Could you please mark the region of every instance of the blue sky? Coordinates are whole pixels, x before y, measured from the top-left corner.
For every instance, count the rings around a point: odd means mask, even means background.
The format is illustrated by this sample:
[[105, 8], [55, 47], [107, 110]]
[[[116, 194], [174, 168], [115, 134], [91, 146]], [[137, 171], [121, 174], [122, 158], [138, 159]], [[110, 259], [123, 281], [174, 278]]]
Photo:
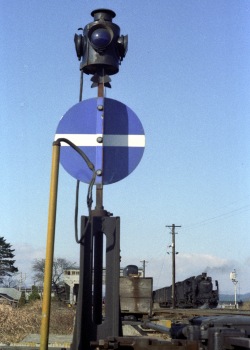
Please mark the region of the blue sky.
[[[120, 26], [122, 34], [129, 36], [128, 53], [121, 65], [119, 74], [112, 76], [112, 89], [106, 90], [106, 95], [128, 105], [140, 118], [146, 134], [146, 148], [142, 161], [133, 173], [123, 180], [104, 187], [104, 207], [121, 218], [121, 253], [123, 266], [131, 263], [140, 265], [140, 261], [147, 260], [146, 275], [154, 277], [155, 288], [171, 284], [171, 255], [167, 254], [171, 240], [170, 230], [164, 226], [174, 224], [181, 225], [176, 236], [176, 279], [180, 280], [205, 271], [214, 279], [218, 279], [221, 292], [233, 292], [233, 286], [228, 274], [235, 268], [238, 274], [240, 293], [250, 292], [250, 255], [249, 251], [250, 235], [250, 167], [249, 142], [250, 120], [250, 4], [248, 0], [194, 0], [136, 1], [74, 0], [58, 1], [11, 0], [0, 4], [0, 107], [1, 145], [0, 233], [16, 250], [17, 267], [32, 280], [30, 268], [33, 259], [45, 257], [52, 143], [59, 120], [79, 99], [79, 63], [76, 57], [73, 38], [78, 28], [92, 21], [91, 11], [98, 8], [109, 8], [116, 12], [114, 22]], [[78, 262], [79, 248], [74, 239], [75, 180], [61, 168], [60, 173], [55, 251], [55, 256]], [[90, 76], [85, 75], [83, 99], [96, 97], [97, 89], [91, 89]], [[84, 183], [81, 188], [80, 215], [87, 214], [85, 199], [87, 187]]]

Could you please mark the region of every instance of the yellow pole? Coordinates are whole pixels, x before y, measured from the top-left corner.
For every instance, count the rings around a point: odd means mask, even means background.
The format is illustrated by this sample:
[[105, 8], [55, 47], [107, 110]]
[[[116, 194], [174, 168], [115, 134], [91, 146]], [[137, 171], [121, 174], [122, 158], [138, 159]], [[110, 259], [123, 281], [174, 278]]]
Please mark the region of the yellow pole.
[[41, 323], [40, 346], [40, 350], [48, 350], [49, 327], [50, 315], [51, 293], [52, 276], [53, 266], [54, 243], [55, 235], [56, 213], [57, 200], [58, 178], [59, 169], [60, 147], [60, 143], [53, 142], [52, 161], [51, 177], [50, 190], [49, 208], [48, 217], [48, 227], [47, 236], [46, 257], [45, 261], [44, 282], [43, 302], [42, 307], [42, 319]]

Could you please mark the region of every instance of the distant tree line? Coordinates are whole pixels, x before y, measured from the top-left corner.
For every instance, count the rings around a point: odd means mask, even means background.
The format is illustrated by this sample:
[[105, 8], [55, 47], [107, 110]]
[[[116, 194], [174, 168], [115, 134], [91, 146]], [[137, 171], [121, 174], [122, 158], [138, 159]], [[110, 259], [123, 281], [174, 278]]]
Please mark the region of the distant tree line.
[[[15, 278], [18, 272], [18, 269], [15, 265], [15, 261], [14, 256], [15, 249], [13, 249], [10, 243], [8, 243], [4, 237], [0, 237], [0, 286], [5, 287], [18, 287], [18, 280]], [[71, 261], [64, 258], [55, 258], [53, 262], [52, 279], [52, 289], [55, 293], [59, 299], [63, 289], [63, 278], [64, 270], [73, 268], [75, 264]], [[45, 263], [45, 259], [35, 259], [32, 266], [32, 269], [34, 273], [34, 285], [32, 288], [33, 298], [39, 298], [38, 287], [42, 287], [44, 281]]]

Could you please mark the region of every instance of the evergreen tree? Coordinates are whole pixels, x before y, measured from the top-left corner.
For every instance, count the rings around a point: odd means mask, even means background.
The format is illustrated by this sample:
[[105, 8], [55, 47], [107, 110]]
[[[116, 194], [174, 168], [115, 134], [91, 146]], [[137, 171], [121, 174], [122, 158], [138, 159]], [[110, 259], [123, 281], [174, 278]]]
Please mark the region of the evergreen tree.
[[24, 290], [21, 294], [21, 298], [19, 299], [18, 306], [24, 306], [26, 302], [25, 294]]
[[0, 237], [0, 283], [1, 285], [4, 281], [4, 277], [11, 277], [14, 273], [18, 272], [18, 268], [14, 267], [15, 261], [13, 259], [15, 255], [14, 254], [15, 249], [11, 249], [12, 246], [8, 243], [5, 241], [4, 237]]
[[32, 292], [29, 296], [29, 301], [34, 301], [40, 299], [40, 297], [39, 292], [37, 287], [33, 285], [32, 288]]

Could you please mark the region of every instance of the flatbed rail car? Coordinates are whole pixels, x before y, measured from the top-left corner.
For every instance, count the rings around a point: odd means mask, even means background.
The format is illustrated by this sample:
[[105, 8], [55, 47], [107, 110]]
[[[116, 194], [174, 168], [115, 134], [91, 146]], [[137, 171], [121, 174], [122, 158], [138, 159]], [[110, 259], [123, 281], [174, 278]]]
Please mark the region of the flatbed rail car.
[[153, 278], [149, 277], [140, 277], [138, 270], [135, 265], [128, 265], [124, 270], [124, 276], [120, 276], [120, 300], [121, 314], [124, 319], [140, 319], [144, 317], [149, 317], [152, 313], [152, 302], [153, 282]]
[[[197, 308], [202, 307], [213, 308], [217, 307], [219, 299], [218, 283], [219, 282], [215, 281], [216, 289], [213, 289], [212, 277], [208, 277], [206, 273], [202, 273], [201, 275], [191, 277], [181, 282], [177, 282], [175, 285], [175, 306], [181, 308]], [[154, 291], [153, 294], [153, 300], [154, 304], [159, 304], [160, 307], [172, 307], [172, 286], [168, 286]]]

